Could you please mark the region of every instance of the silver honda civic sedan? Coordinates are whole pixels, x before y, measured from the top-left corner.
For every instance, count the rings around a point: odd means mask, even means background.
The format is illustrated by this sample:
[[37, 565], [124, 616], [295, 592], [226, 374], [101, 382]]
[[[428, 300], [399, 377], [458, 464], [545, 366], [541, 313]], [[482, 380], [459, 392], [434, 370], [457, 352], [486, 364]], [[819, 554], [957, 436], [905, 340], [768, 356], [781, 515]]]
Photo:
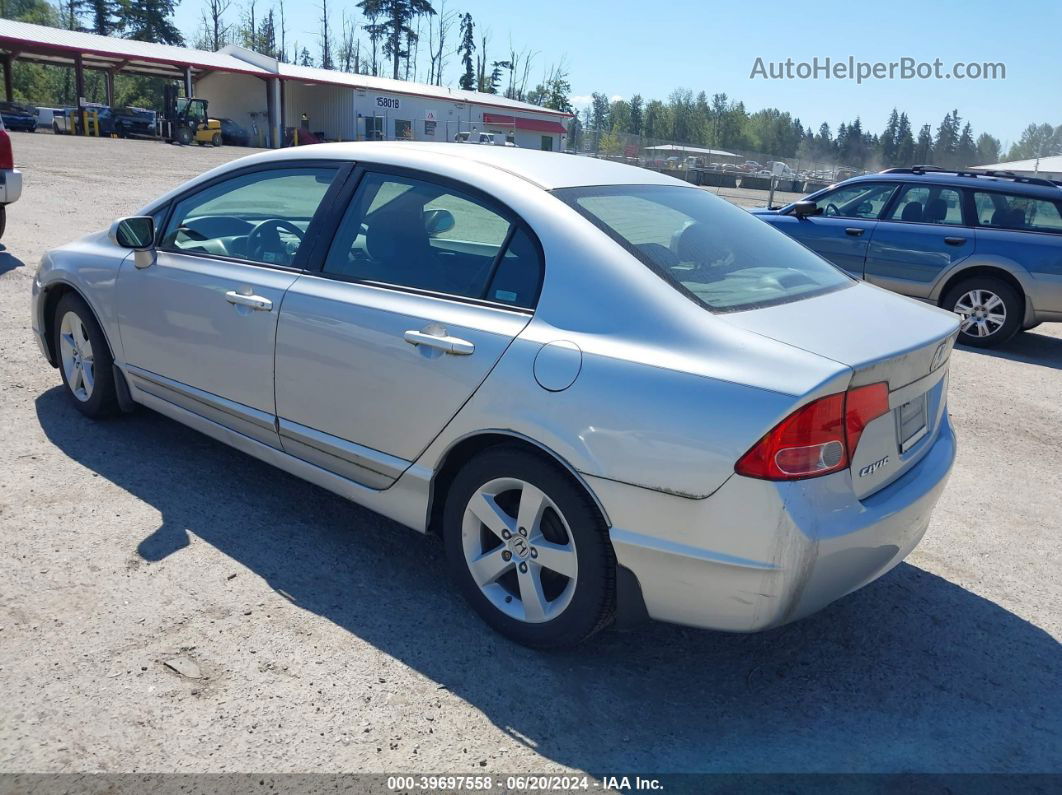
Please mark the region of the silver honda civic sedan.
[[673, 178], [608, 161], [510, 148], [374, 142], [312, 146], [254, 155], [207, 172], [104, 230], [46, 253], [33, 285], [32, 325], [43, 355], [58, 368], [74, 406], [93, 419], [147, 407], [419, 531], [440, 534], [456, 585], [487, 624], [518, 642], [537, 647], [573, 645], [614, 622], [627, 625], [645, 618], [746, 633], [808, 615], [887, 572], [919, 543], [952, 466], [956, 446], [946, 407], [949, 357], [958, 329], [957, 316], [857, 281], [745, 211]]

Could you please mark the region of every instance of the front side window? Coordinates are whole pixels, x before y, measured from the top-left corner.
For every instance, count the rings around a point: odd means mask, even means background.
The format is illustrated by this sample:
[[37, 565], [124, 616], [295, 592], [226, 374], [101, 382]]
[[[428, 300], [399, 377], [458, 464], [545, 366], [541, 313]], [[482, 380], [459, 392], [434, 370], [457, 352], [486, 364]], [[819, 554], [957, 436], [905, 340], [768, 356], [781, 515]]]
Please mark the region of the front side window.
[[963, 223], [960, 191], [956, 189], [931, 185], [908, 185], [903, 188], [896, 204], [890, 212], [888, 218], [897, 221], [959, 225]]
[[973, 195], [978, 224], [981, 226], [1022, 230], [1050, 232], [1062, 232], [1062, 202], [1005, 193], [975, 191]]
[[230, 257], [271, 265], [292, 266], [310, 223], [338, 171], [338, 167], [308, 167], [304, 168], [281, 168], [249, 173], [215, 184], [177, 202], [160, 243], [161, 249], [183, 253]]
[[481, 199], [448, 186], [408, 177], [368, 173], [362, 180], [338, 230], [324, 266], [324, 272], [346, 278], [481, 299], [527, 308], [533, 306], [537, 293], [541, 269], [540, 258], [528, 235], [514, 224], [506, 214]]
[[819, 211], [817, 215], [831, 217], [877, 219], [896, 187], [894, 183], [864, 182], [840, 187], [821, 196], [814, 200]]
[[744, 210], [699, 189], [674, 186], [630, 185], [556, 190], [554, 194], [570, 205], [673, 285], [711, 310], [730, 311], [792, 301], [852, 285], [853, 280], [811, 251]]

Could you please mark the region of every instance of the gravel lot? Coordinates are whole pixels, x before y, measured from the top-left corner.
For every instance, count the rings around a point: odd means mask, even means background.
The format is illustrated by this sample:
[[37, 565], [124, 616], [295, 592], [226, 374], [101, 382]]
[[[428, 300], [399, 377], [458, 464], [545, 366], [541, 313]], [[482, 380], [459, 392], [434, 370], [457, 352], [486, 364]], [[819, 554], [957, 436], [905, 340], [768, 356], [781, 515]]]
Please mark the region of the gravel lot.
[[[104, 225], [196, 173], [248, 150], [180, 148], [161, 144], [13, 134], [16, 157], [25, 174], [24, 197], [11, 207], [0, 262], [0, 771], [414, 771], [519, 772], [576, 769], [602, 775], [625, 771], [1062, 771], [1062, 519], [1062, 327], [1042, 327], [992, 354], [959, 349], [952, 360], [951, 409], [960, 439], [959, 462], [923, 544], [890, 575], [813, 617], [772, 632], [742, 637], [655, 624], [628, 634], [606, 633], [574, 653], [541, 654], [515, 647], [488, 631], [448, 586], [440, 545], [148, 411], [97, 424], [75, 412], [31, 340], [28, 306], [32, 274], [43, 250]], [[195, 662], [201, 678], [186, 678], [163, 664], [178, 656]]]

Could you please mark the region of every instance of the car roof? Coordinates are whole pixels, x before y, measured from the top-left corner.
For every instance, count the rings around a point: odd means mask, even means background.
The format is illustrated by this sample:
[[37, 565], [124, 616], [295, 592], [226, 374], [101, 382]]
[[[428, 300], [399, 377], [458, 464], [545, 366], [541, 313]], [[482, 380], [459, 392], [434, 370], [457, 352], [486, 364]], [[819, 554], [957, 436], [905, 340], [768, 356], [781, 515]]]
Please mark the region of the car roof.
[[842, 185], [870, 181], [882, 181], [889, 182], [902, 181], [989, 190], [1002, 190], [1010, 193], [1049, 199], [1057, 201], [1062, 199], [1062, 186], [1029, 183], [1006, 177], [993, 176], [984, 174], [974, 175], [969, 172], [928, 172], [922, 173], [898, 172], [884, 172], [859, 176], [838, 183], [830, 188]]
[[424, 155], [445, 157], [453, 162], [462, 160], [496, 169], [521, 178], [547, 190], [569, 187], [633, 184], [649, 184], [690, 186], [683, 181], [646, 169], [612, 161], [568, 154], [513, 147], [451, 143], [407, 142], [390, 142], [378, 141], [322, 144], [276, 150], [260, 156], [263, 160], [313, 157], [336, 159], [363, 160], [397, 166], [423, 167]]

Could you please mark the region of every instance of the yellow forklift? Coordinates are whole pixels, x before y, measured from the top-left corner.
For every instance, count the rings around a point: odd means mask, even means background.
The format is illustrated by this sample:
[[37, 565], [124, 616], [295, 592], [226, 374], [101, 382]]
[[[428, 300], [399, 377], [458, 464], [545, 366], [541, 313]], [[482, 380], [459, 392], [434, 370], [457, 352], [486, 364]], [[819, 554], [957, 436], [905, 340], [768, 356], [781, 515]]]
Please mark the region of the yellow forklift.
[[177, 86], [167, 85], [164, 90], [164, 137], [168, 142], [189, 145], [194, 141], [201, 146], [209, 144], [218, 147], [222, 145], [221, 121], [208, 117], [208, 101], [200, 98], [178, 97]]

